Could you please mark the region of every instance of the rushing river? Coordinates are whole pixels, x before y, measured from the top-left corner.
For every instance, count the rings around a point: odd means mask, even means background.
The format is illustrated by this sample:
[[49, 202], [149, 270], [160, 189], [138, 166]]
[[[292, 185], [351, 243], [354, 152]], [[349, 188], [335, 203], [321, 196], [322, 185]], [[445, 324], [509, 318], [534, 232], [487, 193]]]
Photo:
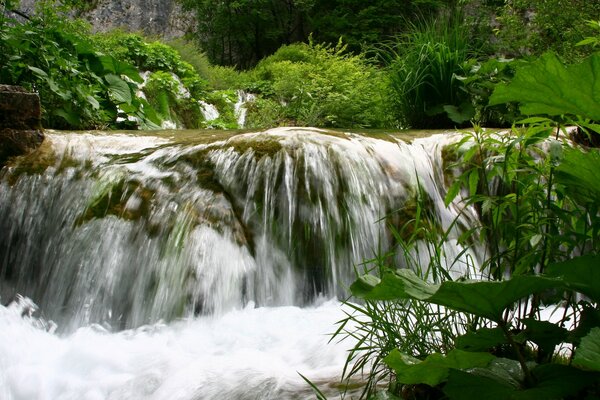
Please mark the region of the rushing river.
[[[0, 336], [0, 399], [301, 399], [314, 397], [299, 372], [319, 385], [328, 394], [335, 396], [350, 341], [327, 343], [345, 311], [341, 303], [360, 263], [395, 246], [388, 224], [401, 224], [394, 211], [410, 209], [418, 193], [424, 194], [441, 228], [471, 225], [466, 214], [459, 217], [455, 206], [444, 207], [445, 186], [441, 150], [454, 138], [449, 134], [413, 139], [410, 143], [392, 135], [371, 136], [297, 128], [280, 128], [264, 132], [237, 134], [191, 131], [135, 134], [91, 132], [50, 132], [41, 150], [4, 168], [0, 185]], [[460, 251], [451, 234], [445, 250], [451, 257]]]

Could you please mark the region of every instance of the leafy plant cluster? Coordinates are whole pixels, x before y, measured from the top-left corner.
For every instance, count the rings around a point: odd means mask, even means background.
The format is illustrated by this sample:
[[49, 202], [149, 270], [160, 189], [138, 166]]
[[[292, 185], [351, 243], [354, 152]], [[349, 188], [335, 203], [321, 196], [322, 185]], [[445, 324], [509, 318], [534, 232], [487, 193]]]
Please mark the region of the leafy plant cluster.
[[39, 92], [43, 109], [43, 124], [47, 127], [84, 129], [113, 126], [120, 115], [134, 119], [141, 127], [154, 127], [159, 122], [150, 105], [144, 100], [136, 97], [137, 83], [142, 82], [138, 71], [132, 66], [98, 50], [92, 41], [87, 26], [81, 22], [68, 20], [63, 14], [67, 9], [52, 1], [39, 2], [36, 15], [21, 23], [2, 15], [0, 21], [0, 83], [19, 85]]
[[[304, 126], [375, 127], [383, 125], [386, 118], [385, 114], [384, 83], [383, 75], [362, 56], [348, 55], [341, 43], [336, 46], [326, 46], [312, 43], [304, 45], [300, 43], [282, 47], [273, 55], [263, 60], [248, 74], [249, 90], [261, 95], [261, 100], [256, 102], [250, 110], [249, 119], [250, 126], [257, 126], [283, 123]], [[264, 120], [264, 114], [269, 115], [271, 120]]]
[[593, 26], [584, 23], [585, 19], [597, 19], [600, 15], [600, 4], [597, 2], [581, 0], [510, 0], [500, 7], [495, 9], [497, 25], [495, 35], [498, 40], [497, 45], [499, 51], [508, 56], [538, 56], [549, 50], [555, 52], [564, 60], [580, 59], [589, 54], [589, 51], [575, 45], [580, 41], [594, 33]]
[[[195, 128], [206, 126], [198, 101], [207, 97], [208, 83], [191, 64], [183, 60], [177, 49], [157, 41], [149, 42], [140, 35], [116, 31], [106, 34], [91, 34], [89, 26], [81, 20], [68, 18], [70, 8], [53, 0], [37, 2], [37, 10], [29, 19], [18, 21], [10, 18], [3, 11], [0, 30], [2, 36], [1, 51], [0, 82], [24, 86], [39, 93], [43, 109], [43, 126], [62, 129], [135, 128], [151, 129], [159, 128], [164, 121], [171, 121], [180, 126]], [[202, 56], [190, 57], [189, 46], [187, 56], [197, 61]], [[185, 44], [179, 43], [178, 47], [184, 50]], [[6, 7], [13, 7], [18, 4], [10, 4]]]
[[[568, 140], [565, 124], [575, 124], [594, 136], [600, 132], [600, 99], [597, 94], [600, 54], [596, 54], [580, 63], [566, 67], [551, 53], [534, 62], [520, 67], [511, 83], [497, 87], [491, 97], [490, 105], [512, 102], [521, 103], [521, 111], [532, 116], [506, 134], [475, 128], [447, 152], [449, 170], [455, 183], [448, 188], [446, 205], [460, 203], [465, 212], [477, 211], [479, 225], [458, 230], [457, 221], [440, 235], [431, 230], [431, 218], [422, 207], [412, 220], [397, 229], [398, 255], [378, 258], [372, 262], [377, 273], [361, 275], [351, 288], [352, 294], [364, 300], [342, 324], [336, 335], [351, 335], [359, 341], [350, 354], [345, 374], [349, 377], [367, 370], [367, 385], [362, 396], [370, 398], [439, 399], [561, 399], [596, 398], [600, 395], [600, 300], [598, 267], [600, 263], [600, 182], [597, 172], [600, 167], [600, 152], [596, 149], [575, 147]], [[443, 244], [455, 240], [464, 249], [457, 256], [447, 252]], [[420, 326], [422, 321], [431, 334], [413, 335], [412, 326]], [[459, 279], [450, 274], [450, 270], [465, 271]], [[406, 269], [392, 267], [399, 258]], [[382, 382], [387, 382], [387, 390], [381, 391]]]

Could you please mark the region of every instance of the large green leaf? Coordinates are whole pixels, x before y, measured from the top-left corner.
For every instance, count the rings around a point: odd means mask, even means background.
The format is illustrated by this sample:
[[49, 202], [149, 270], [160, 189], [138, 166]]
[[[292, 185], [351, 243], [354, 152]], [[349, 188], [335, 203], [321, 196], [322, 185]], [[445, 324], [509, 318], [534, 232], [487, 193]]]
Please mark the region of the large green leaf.
[[467, 351], [487, 351], [499, 345], [507, 343], [507, 340], [505, 335], [501, 328], [498, 327], [494, 328], [480, 328], [475, 331], [469, 332], [464, 335], [460, 336], [456, 339], [456, 348]]
[[494, 105], [515, 102], [521, 103], [521, 111], [526, 115], [544, 114], [553, 116], [567, 114], [576, 115], [595, 120], [600, 120], [600, 53], [594, 54], [580, 63], [565, 67], [553, 53], [547, 53], [535, 61], [518, 69], [514, 78], [508, 85], [498, 86], [490, 98], [489, 105]]
[[388, 271], [384, 273], [382, 279], [367, 274], [359, 277], [351, 286], [351, 290], [354, 295], [362, 298], [376, 300], [414, 299], [425, 300], [434, 294], [438, 287], [437, 285], [428, 284], [416, 276], [413, 271], [407, 269], [403, 269], [395, 272]]
[[113, 100], [119, 103], [125, 103], [129, 104], [132, 100], [131, 90], [128, 84], [124, 80], [117, 76], [113, 74], [109, 74], [104, 77], [108, 84], [108, 90]]
[[515, 390], [509, 385], [492, 378], [473, 374], [458, 370], [450, 370], [448, 377], [448, 381], [443, 389], [444, 393], [452, 400], [479, 400], [483, 399], [490, 400], [503, 400], [510, 399]]
[[394, 272], [385, 273], [380, 282], [369, 277], [369, 282], [362, 281], [359, 286], [352, 285], [351, 290], [354, 295], [368, 299], [376, 300], [409, 299], [421, 300], [490, 319], [496, 321], [500, 321], [504, 310], [520, 299], [545, 290], [563, 286], [560, 280], [538, 276], [517, 276], [505, 281], [470, 281], [458, 282], [448, 281], [439, 285], [429, 284], [418, 277], [413, 271], [405, 269]]
[[581, 344], [577, 348], [574, 360], [574, 364], [591, 370], [600, 371], [600, 328], [598, 327], [592, 329], [588, 335], [581, 340]]
[[541, 321], [531, 318], [521, 320], [526, 325], [525, 336], [528, 340], [530, 340], [539, 346], [540, 350], [548, 354], [552, 354], [556, 346], [561, 343], [567, 341], [569, 332], [565, 328], [561, 327], [556, 324], [546, 321]]
[[558, 165], [555, 171], [557, 183], [561, 184], [565, 187], [565, 191], [574, 198], [584, 203], [597, 201], [600, 196], [600, 166], [600, 152], [596, 149], [590, 149], [587, 153], [577, 148], [564, 149], [562, 162]]
[[397, 379], [400, 383], [407, 384], [426, 384], [432, 386], [438, 385], [446, 380], [450, 369], [468, 369], [478, 367], [483, 367], [490, 363], [495, 357], [488, 353], [467, 352], [454, 349], [444, 355], [437, 353], [430, 354], [426, 359], [422, 361], [401, 353], [395, 348], [383, 361], [396, 372]]
[[586, 255], [562, 262], [549, 265], [546, 270], [546, 274], [551, 277], [560, 277], [568, 288], [579, 292], [588, 296], [596, 302], [600, 302], [600, 255]]
[[512, 398], [516, 400], [537, 400], [541, 399], [548, 400], [559, 400], [567, 398], [579, 398], [582, 390], [596, 383], [598, 379], [598, 374], [585, 371], [570, 366], [557, 364], [541, 364], [531, 371], [535, 382], [535, 386], [526, 390], [517, 392]]

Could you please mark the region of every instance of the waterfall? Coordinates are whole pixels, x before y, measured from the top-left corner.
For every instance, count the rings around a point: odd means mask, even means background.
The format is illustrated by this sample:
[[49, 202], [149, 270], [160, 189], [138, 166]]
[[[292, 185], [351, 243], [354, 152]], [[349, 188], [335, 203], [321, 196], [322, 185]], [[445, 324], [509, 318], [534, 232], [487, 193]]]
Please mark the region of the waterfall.
[[199, 99], [198, 103], [200, 106], [201, 111], [206, 121], [212, 121], [220, 117], [220, 114], [217, 108], [213, 105], [205, 102]]
[[246, 104], [252, 102], [256, 101], [256, 95], [240, 90], [239, 89], [237, 93], [238, 96], [238, 100], [234, 106], [234, 113], [237, 119], [238, 128], [243, 129], [245, 126], [247, 111]]
[[[83, 351], [87, 358], [73, 357], [93, 370], [97, 363], [111, 371], [107, 393], [123, 393], [109, 398], [171, 398], [174, 388], [200, 374], [180, 399], [217, 398], [225, 392], [232, 398], [244, 398], [243, 386], [227, 388], [229, 378], [210, 377], [210, 366], [223, 369], [236, 360], [216, 357], [225, 347], [237, 352], [236, 343], [257, 340], [248, 345], [301, 354], [289, 356], [320, 377], [338, 375], [345, 356], [338, 346], [316, 357], [341, 314], [338, 300], [348, 295], [347, 289], [355, 276], [354, 267], [393, 245], [391, 235], [382, 219], [414, 199], [419, 189], [427, 195], [442, 229], [448, 229], [459, 214], [457, 209], [443, 206], [445, 188], [441, 152], [453, 135], [436, 135], [407, 143], [390, 135], [379, 139], [360, 135], [305, 128], [279, 128], [262, 132], [241, 134], [201, 132], [175, 139], [168, 134], [76, 133], [51, 132], [39, 152], [4, 169], [0, 187], [0, 298], [3, 304], [24, 295], [39, 307], [42, 319], [19, 317], [29, 308], [17, 305], [0, 308], [0, 321], [11, 328], [0, 333], [0, 342], [9, 342], [20, 334], [34, 342], [18, 348], [27, 354], [14, 354], [10, 347], [0, 345], [0, 363], [25, 359], [17, 365], [36, 377], [48, 364], [28, 370], [26, 364], [38, 346], [55, 346], [66, 353]], [[269, 367], [272, 351], [256, 355], [267, 370], [240, 372], [240, 378], [256, 373], [256, 393], [267, 393], [260, 398], [284, 398], [292, 385], [303, 386], [295, 373], [298, 366], [285, 366], [292, 374], [284, 378], [277, 373], [277, 362]], [[124, 366], [141, 362], [142, 353], [114, 355], [130, 338], [131, 346], [170, 350], [138, 368]], [[0, 373], [0, 397], [11, 399], [28, 398], [14, 376]], [[192, 355], [209, 357], [198, 362], [181, 352], [192, 345], [212, 344], [214, 349], [192, 350]], [[114, 362], [91, 348], [97, 342], [113, 349]], [[169, 363], [188, 371], [163, 379]], [[52, 321], [57, 333], [47, 332], [31, 321]], [[211, 379], [223, 392], [203, 386], [202, 379]], [[51, 353], [48, 363], [66, 364], [58, 354]], [[246, 323], [250, 338], [233, 333]], [[303, 354], [303, 347], [314, 348], [315, 355]], [[284, 347], [285, 338], [293, 341], [294, 348]], [[302, 320], [316, 324], [319, 335]], [[450, 234], [448, 252], [456, 246]], [[72, 388], [63, 393], [86, 393]], [[470, 226], [466, 219], [456, 226]], [[466, 273], [459, 269], [450, 272], [459, 275]], [[252, 353], [238, 356], [252, 359]]]

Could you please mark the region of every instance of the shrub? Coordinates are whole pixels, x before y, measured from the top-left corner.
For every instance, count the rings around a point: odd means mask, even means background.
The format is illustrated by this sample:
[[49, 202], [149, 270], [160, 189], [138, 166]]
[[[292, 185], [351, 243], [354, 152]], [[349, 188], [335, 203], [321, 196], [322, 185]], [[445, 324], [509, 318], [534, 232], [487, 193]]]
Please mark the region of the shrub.
[[364, 57], [345, 54], [345, 47], [340, 44], [334, 47], [315, 44], [295, 44], [283, 47], [273, 55], [261, 61], [249, 75], [254, 83], [250, 89], [284, 106], [285, 119], [301, 125], [344, 127], [375, 127], [384, 125], [386, 121], [384, 102], [384, 79], [376, 68], [370, 65]]

